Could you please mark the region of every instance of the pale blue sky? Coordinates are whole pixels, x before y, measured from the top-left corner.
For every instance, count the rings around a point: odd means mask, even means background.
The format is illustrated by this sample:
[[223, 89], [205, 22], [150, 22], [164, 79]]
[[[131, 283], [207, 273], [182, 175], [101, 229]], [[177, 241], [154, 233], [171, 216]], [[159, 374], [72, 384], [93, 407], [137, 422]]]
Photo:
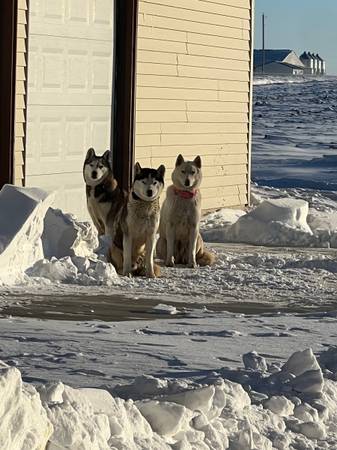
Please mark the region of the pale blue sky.
[[261, 16], [264, 11], [266, 17], [266, 48], [293, 49], [299, 55], [305, 50], [320, 54], [326, 61], [327, 74], [337, 74], [337, 0], [255, 0], [255, 48], [261, 48]]

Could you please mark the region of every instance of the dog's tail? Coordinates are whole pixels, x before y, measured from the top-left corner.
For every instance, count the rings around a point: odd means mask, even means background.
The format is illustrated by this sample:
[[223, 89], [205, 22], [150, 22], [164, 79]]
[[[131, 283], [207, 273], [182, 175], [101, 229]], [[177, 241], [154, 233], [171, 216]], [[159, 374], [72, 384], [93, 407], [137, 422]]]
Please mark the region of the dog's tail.
[[203, 249], [203, 252], [197, 255], [197, 263], [199, 266], [203, 266], [212, 265], [215, 263], [216, 259], [216, 258], [215, 254], [205, 249]]

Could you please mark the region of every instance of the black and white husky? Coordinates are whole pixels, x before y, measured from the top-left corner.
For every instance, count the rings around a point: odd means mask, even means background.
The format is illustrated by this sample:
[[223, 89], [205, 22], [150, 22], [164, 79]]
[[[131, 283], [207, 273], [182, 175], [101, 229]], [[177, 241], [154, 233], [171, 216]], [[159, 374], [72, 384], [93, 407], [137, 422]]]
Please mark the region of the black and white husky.
[[154, 264], [154, 255], [156, 240], [156, 235], [158, 230], [160, 215], [160, 206], [159, 199], [164, 187], [164, 180], [165, 168], [162, 164], [157, 170], [148, 168], [141, 168], [140, 164], [136, 162], [134, 179], [128, 199], [122, 225], [123, 237], [123, 272], [125, 276], [131, 274], [136, 264], [137, 258], [143, 254], [145, 246], [145, 262], [146, 276], [151, 277], [155, 277], [160, 275], [159, 266]]
[[89, 213], [97, 230], [99, 235], [108, 234], [114, 239], [116, 232], [116, 220], [120, 215], [123, 208], [126, 196], [118, 186], [116, 179], [114, 178], [109, 159], [110, 155], [109, 149], [101, 156], [97, 156], [94, 149], [90, 148], [87, 152], [83, 168], [83, 174], [86, 186], [86, 191], [87, 205]]

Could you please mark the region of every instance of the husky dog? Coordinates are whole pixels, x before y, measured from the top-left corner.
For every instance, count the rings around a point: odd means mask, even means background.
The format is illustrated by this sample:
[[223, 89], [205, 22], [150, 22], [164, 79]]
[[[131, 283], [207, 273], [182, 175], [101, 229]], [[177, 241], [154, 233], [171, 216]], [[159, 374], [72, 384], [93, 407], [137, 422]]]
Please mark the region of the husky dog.
[[192, 161], [185, 161], [182, 155], [179, 155], [176, 161], [175, 168], [172, 174], [173, 185], [169, 186], [166, 193], [166, 198], [162, 206], [161, 213], [159, 231], [160, 236], [157, 245], [157, 256], [165, 261], [166, 266], [171, 267], [175, 264], [183, 264], [193, 268], [200, 264], [201, 266], [214, 264], [215, 259], [214, 255], [204, 249], [203, 241], [199, 232], [199, 226], [201, 215], [201, 196], [199, 188], [202, 180], [201, 163], [201, 159], [199, 155]]
[[108, 150], [101, 156], [97, 156], [94, 149], [90, 148], [87, 152], [83, 168], [83, 172], [86, 188], [87, 205], [89, 213], [98, 232], [98, 235], [108, 235], [112, 238], [112, 243], [108, 257], [109, 261], [114, 265], [117, 271], [121, 272], [123, 267], [122, 238], [122, 233], [120, 225], [123, 209], [128, 195], [120, 189], [116, 180], [113, 175], [109, 159], [110, 150]]
[[132, 273], [139, 257], [143, 252], [145, 245], [145, 262], [146, 276], [153, 278], [160, 275], [159, 266], [154, 264], [154, 255], [156, 239], [156, 235], [158, 230], [160, 215], [160, 209], [159, 198], [164, 186], [164, 180], [165, 168], [162, 164], [158, 169], [141, 168], [140, 164], [136, 162], [134, 181], [128, 199], [122, 225], [123, 237], [123, 271], [124, 275], [128, 275]]

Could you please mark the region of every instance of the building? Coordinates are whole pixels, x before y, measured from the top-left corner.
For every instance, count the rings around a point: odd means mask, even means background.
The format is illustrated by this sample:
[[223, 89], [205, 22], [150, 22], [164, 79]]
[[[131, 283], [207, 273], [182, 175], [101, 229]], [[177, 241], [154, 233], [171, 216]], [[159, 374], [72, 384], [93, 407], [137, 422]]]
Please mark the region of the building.
[[0, 76], [4, 100], [1, 105], [0, 168], [0, 186], [7, 182], [57, 191], [56, 206], [82, 217], [86, 214], [82, 169], [85, 152], [90, 145], [102, 152], [111, 147], [114, 172], [122, 186], [129, 187], [134, 161], [148, 166], [166, 165], [169, 179], [177, 154], [181, 152], [187, 157], [202, 156], [204, 169], [203, 192], [203, 208], [208, 209], [246, 205], [249, 201], [252, 83], [252, 54], [253, 0], [150, 0], [80, 0], [49, 1], [45, 0], [8, 0], [3, 5], [1, 19], [1, 55]]
[[305, 68], [304, 72], [305, 74], [314, 75], [325, 75], [326, 73], [326, 67], [325, 62], [320, 56], [318, 53], [314, 54], [314, 53], [304, 51], [300, 57], [301, 62], [304, 64]]
[[286, 49], [276, 50], [267, 49], [269, 50], [254, 50], [254, 74], [278, 75], [303, 75], [305, 67], [294, 51]]

